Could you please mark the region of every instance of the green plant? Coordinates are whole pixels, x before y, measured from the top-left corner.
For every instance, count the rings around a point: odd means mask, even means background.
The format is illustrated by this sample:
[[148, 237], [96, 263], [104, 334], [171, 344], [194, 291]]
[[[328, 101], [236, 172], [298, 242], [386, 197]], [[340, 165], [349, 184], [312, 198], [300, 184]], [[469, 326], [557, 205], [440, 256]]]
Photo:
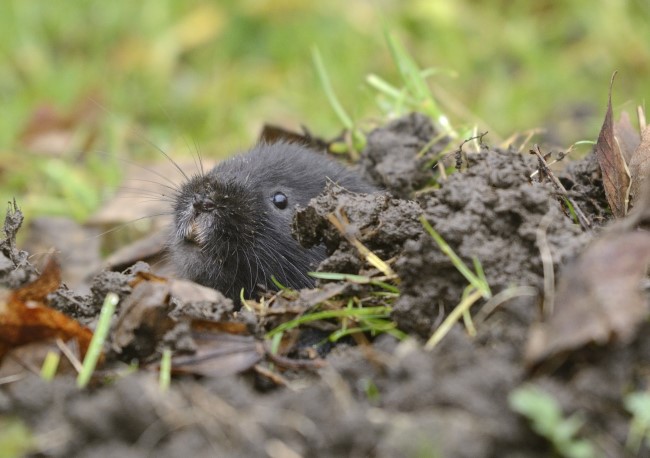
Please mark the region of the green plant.
[[[382, 305], [370, 307], [364, 307], [361, 299], [352, 296], [343, 307], [326, 310], [319, 310], [323, 304], [317, 305], [304, 314], [281, 324], [267, 333], [266, 338], [272, 340], [272, 348], [278, 348], [280, 336], [285, 331], [296, 328], [306, 323], [323, 320], [337, 320], [340, 327], [329, 335], [329, 341], [335, 342], [345, 336], [357, 333], [368, 333], [374, 336], [383, 333], [388, 333], [401, 340], [407, 336], [397, 328], [395, 323], [389, 318], [392, 308], [388, 305]], [[309, 272], [312, 277], [327, 280], [341, 281], [376, 286], [375, 290], [368, 293], [368, 297], [375, 297], [382, 301], [391, 301], [399, 296], [399, 290], [394, 286], [381, 279], [372, 278], [367, 276], [325, 272]]]
[[[335, 93], [320, 53], [317, 47], [313, 47], [312, 52], [313, 62], [322, 87], [331, 106], [337, 115], [340, 121], [351, 135], [351, 142], [352, 152], [356, 154], [365, 148], [366, 142], [366, 138], [362, 131], [357, 127], [343, 107]], [[332, 150], [334, 152], [344, 152], [348, 149], [343, 145], [338, 145], [334, 144]]]
[[564, 419], [559, 403], [551, 396], [532, 385], [524, 385], [511, 392], [508, 399], [509, 405], [512, 410], [524, 416], [530, 421], [532, 429], [538, 434], [547, 439], [553, 446], [557, 453], [566, 458], [592, 458], [596, 456], [596, 452], [592, 443], [586, 439], [580, 439], [576, 437], [585, 422], [578, 413]]
[[458, 134], [452, 126], [446, 113], [442, 110], [431, 92], [427, 81], [427, 77], [440, 73], [440, 69], [420, 69], [414, 59], [395, 36], [384, 29], [384, 35], [393, 60], [398, 69], [402, 84], [402, 88], [397, 88], [375, 74], [368, 75], [366, 79], [367, 83], [385, 97], [392, 101], [389, 105], [392, 112], [397, 115], [403, 114], [404, 111], [419, 111], [429, 116], [440, 132], [453, 138], [457, 138]]
[[630, 428], [626, 444], [628, 451], [637, 455], [645, 439], [646, 446], [650, 447], [650, 392], [633, 392], [624, 397], [624, 403], [625, 407], [633, 416], [630, 423]]
[[56, 374], [60, 360], [60, 354], [57, 352], [49, 351], [46, 356], [42, 365], [40, 374], [43, 379], [49, 381], [53, 379]]
[[[303, 324], [316, 321], [331, 319], [339, 319], [341, 322], [341, 329], [331, 334], [330, 340], [335, 341], [346, 335], [359, 332], [368, 332], [375, 334], [386, 332], [400, 338], [406, 337], [402, 332], [396, 329], [396, 324], [388, 319], [392, 308], [386, 306], [368, 307], [355, 307], [351, 300], [347, 307], [342, 309], [318, 311], [307, 313], [287, 322], [283, 323], [267, 333], [266, 338], [273, 338], [275, 335], [297, 327]], [[353, 322], [359, 324], [354, 327], [348, 327], [347, 322]]]
[[464, 291], [460, 302], [445, 319], [432, 335], [425, 345], [425, 349], [430, 350], [434, 348], [437, 344], [449, 331], [453, 325], [461, 316], [464, 318], [465, 324], [470, 334], [475, 334], [474, 328], [469, 311], [470, 307], [478, 300], [482, 297], [487, 300], [493, 296], [484, 273], [481, 263], [477, 258], [473, 258], [474, 269], [476, 273], [472, 272], [430, 224], [422, 214], [420, 220], [423, 226], [456, 268], [467, 280], [470, 284]]
[[171, 379], [172, 357], [170, 348], [165, 348], [163, 351], [160, 364], [159, 373], [159, 387], [161, 392], [164, 392], [168, 390], [170, 385]]
[[84, 388], [90, 380], [101, 355], [103, 346], [110, 329], [111, 322], [119, 297], [114, 293], [108, 293], [104, 301], [97, 324], [96, 328], [85, 356], [81, 370], [78, 375], [77, 380], [77, 387]]
[[8, 418], [0, 416], [0, 458], [16, 458], [24, 456], [30, 451], [34, 449], [34, 440], [29, 429], [20, 419]]

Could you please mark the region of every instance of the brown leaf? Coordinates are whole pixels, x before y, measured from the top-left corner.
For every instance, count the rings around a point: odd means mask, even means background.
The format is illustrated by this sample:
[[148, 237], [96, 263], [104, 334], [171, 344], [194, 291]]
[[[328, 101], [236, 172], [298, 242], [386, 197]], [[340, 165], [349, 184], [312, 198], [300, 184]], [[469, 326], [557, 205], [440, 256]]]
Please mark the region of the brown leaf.
[[343, 283], [326, 283], [319, 288], [302, 290], [300, 292], [299, 299], [301, 306], [307, 309], [331, 299], [340, 294], [349, 286]]
[[188, 304], [194, 302], [208, 302], [220, 304], [230, 304], [230, 308], [232, 311], [232, 301], [226, 298], [223, 294], [216, 290], [196, 283], [188, 280], [180, 279], [169, 279], [170, 289], [170, 293], [183, 304]]
[[246, 323], [241, 322], [223, 321], [214, 321], [198, 319], [191, 320], [191, 330], [197, 332], [205, 332], [224, 333], [240, 335], [250, 335], [250, 332]]
[[69, 218], [63, 217], [39, 216], [30, 219], [26, 237], [22, 244], [22, 249], [29, 253], [46, 253], [53, 252], [62, 254], [59, 258], [62, 280], [70, 289], [81, 293], [89, 291], [89, 273], [97, 271], [101, 264], [100, 246], [101, 242], [98, 231], [81, 224]]
[[642, 133], [641, 141], [634, 153], [629, 166], [631, 179], [630, 190], [630, 197], [631, 205], [634, 205], [639, 199], [643, 184], [650, 173], [650, 126], [646, 126]]
[[99, 121], [101, 110], [99, 106], [95, 101], [100, 95], [91, 93], [81, 97], [69, 113], [63, 113], [53, 106], [48, 104], [43, 104], [35, 109], [20, 136], [21, 142], [25, 148], [38, 153], [53, 155], [62, 155], [72, 150], [78, 150], [87, 151], [92, 145], [97, 137], [99, 130]]
[[156, 346], [165, 333], [174, 326], [174, 321], [168, 316], [171, 309], [169, 302], [169, 287], [167, 283], [153, 279], [149, 281], [138, 281], [131, 294], [124, 302], [115, 325], [112, 341], [113, 350], [119, 353], [126, 353], [131, 357], [145, 358], [155, 351]]
[[613, 132], [626, 164], [630, 164], [635, 151], [640, 144], [641, 138], [638, 131], [633, 127], [628, 113], [624, 111], [620, 115], [619, 120], [613, 124]]
[[620, 218], [624, 216], [627, 212], [627, 199], [630, 181], [623, 156], [614, 136], [614, 132], [612, 116], [611, 96], [614, 74], [610, 86], [608, 104], [604, 122], [601, 129], [595, 148], [595, 153], [601, 169], [603, 177], [603, 184], [608, 202], [615, 217]]
[[211, 332], [193, 332], [192, 336], [197, 346], [197, 350], [195, 354], [187, 356], [176, 356], [172, 358], [172, 371], [177, 374], [190, 374], [216, 377], [236, 374], [251, 368], [263, 358], [264, 351], [260, 343], [256, 341], [254, 337]]
[[232, 317], [233, 303], [217, 291], [192, 282], [188, 280], [164, 278], [148, 272], [139, 272], [129, 284], [134, 288], [131, 294], [124, 302], [113, 331], [112, 346], [114, 351], [121, 353], [127, 358], [137, 358], [144, 361], [154, 353], [163, 339], [171, 332], [177, 341], [185, 337], [194, 338], [195, 333], [199, 337], [209, 340], [206, 336], [213, 334], [218, 335], [223, 333], [250, 334], [245, 323], [228, 321]]
[[34, 301], [37, 302], [45, 302], [48, 294], [54, 292], [59, 286], [61, 282], [60, 271], [59, 267], [54, 258], [50, 258], [44, 268], [42, 273], [38, 279], [27, 285], [14, 291], [13, 295], [15, 300], [22, 302]]
[[46, 296], [58, 288], [60, 281], [60, 271], [55, 261], [51, 258], [39, 278], [34, 282], [12, 292], [7, 292], [0, 299], [0, 360], [9, 349], [27, 344], [55, 338], [66, 340], [77, 339], [82, 358], [85, 353], [92, 337], [92, 332], [73, 319], [56, 310], [46, 306]]
[[647, 301], [641, 289], [641, 281], [650, 262], [650, 233], [643, 231], [613, 233], [597, 241], [584, 252], [579, 259], [560, 279], [555, 302], [555, 312], [547, 323], [535, 325], [531, 330], [525, 358], [528, 365], [533, 365], [562, 353], [580, 348], [590, 343], [604, 344], [613, 338], [625, 342], [633, 337], [639, 323], [648, 317]]
[[104, 270], [109, 270], [121, 272], [139, 261], [144, 261], [153, 266], [156, 266], [156, 271], [161, 272], [166, 266], [165, 251], [167, 242], [169, 237], [168, 230], [162, 229], [149, 235], [119, 249], [108, 256], [104, 262]]

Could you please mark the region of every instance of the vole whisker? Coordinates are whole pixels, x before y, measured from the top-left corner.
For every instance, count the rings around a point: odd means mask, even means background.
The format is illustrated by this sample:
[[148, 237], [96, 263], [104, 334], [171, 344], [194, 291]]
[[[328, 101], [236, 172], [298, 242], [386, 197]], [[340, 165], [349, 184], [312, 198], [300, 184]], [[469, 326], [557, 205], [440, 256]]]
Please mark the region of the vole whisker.
[[[192, 155], [194, 162], [196, 168], [199, 175], [199, 177], [203, 177], [203, 167], [200, 155], [198, 149], [197, 144], [195, 139], [193, 137], [192, 139], [194, 146], [194, 152], [191, 148], [188, 139], [187, 135], [182, 134], [183, 141], [187, 149]], [[179, 126], [176, 118], [172, 117], [168, 110], [160, 105], [160, 110], [164, 113], [167, 118], [174, 126]], [[187, 181], [187, 175], [183, 174]], [[198, 159], [198, 165], [197, 162], [197, 157]]]
[[126, 222], [112, 228], [106, 231], [96, 235], [96, 237], [100, 237], [111, 233], [116, 231], [121, 230], [136, 222], [152, 218], [162, 216], [170, 216], [174, 213], [166, 212], [161, 212], [163, 213], [158, 213], [150, 215], [143, 216]]
[[204, 177], [205, 175], [203, 162], [200, 150], [195, 138], [193, 141], [196, 153], [198, 158], [199, 164], [199, 169], [200, 177]]
[[176, 197], [175, 194], [165, 194], [152, 190], [146, 190], [135, 187], [125, 186], [118, 186], [117, 190], [133, 192], [139, 194], [134, 194], [134, 196], [141, 195], [152, 197], [158, 197], [165, 198], [169, 200], [173, 200]]
[[[174, 181], [153, 169], [145, 166], [136, 162], [123, 158], [115, 157], [115, 159], [121, 162], [138, 168], [154, 175], [164, 180], [171, 185], [171, 189], [177, 190], [179, 188], [179, 184], [174, 182]], [[103, 151], [99, 150], [95, 150], [94, 153], [103, 155], [110, 156], [110, 153]], [[168, 186], [158, 182], [153, 181], [151, 182], [163, 186]]]
[[134, 181], [153, 184], [163, 187], [172, 191], [177, 194], [179, 191], [179, 186], [170, 186], [156, 181], [137, 178], [132, 178], [126, 181]]

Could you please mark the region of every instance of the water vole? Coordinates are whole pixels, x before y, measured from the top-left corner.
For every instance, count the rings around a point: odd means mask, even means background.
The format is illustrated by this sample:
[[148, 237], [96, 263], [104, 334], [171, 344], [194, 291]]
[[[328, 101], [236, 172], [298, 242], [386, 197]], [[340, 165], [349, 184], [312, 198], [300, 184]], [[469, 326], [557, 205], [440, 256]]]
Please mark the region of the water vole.
[[313, 286], [313, 279], [306, 274], [325, 258], [325, 247], [304, 248], [291, 236], [290, 224], [296, 205], [304, 206], [324, 189], [326, 182], [330, 180], [353, 192], [372, 192], [376, 190], [359, 176], [333, 160], [298, 144], [282, 143], [260, 144], [244, 154], [227, 159], [208, 172], [189, 179], [177, 192], [174, 205], [174, 221], [169, 242], [172, 263], [179, 275], [216, 289], [237, 301], [243, 288], [246, 299], [254, 296], [260, 288], [275, 289], [271, 276], [287, 287], [298, 288]]

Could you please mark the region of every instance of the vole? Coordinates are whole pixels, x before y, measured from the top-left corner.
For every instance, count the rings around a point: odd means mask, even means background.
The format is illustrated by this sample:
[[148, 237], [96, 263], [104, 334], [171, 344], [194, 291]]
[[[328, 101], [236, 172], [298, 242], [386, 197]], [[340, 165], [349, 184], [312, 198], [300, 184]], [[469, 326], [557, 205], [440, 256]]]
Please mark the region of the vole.
[[313, 286], [313, 279], [306, 274], [327, 256], [324, 247], [303, 248], [291, 235], [291, 219], [297, 205], [304, 207], [323, 190], [328, 179], [353, 192], [368, 193], [378, 190], [354, 172], [334, 160], [298, 144], [280, 142], [272, 144], [261, 143], [245, 153], [223, 161], [206, 173], [196, 175], [183, 184], [175, 195], [173, 209], [174, 219], [169, 238], [168, 246], [173, 266], [179, 275], [218, 290], [238, 303], [242, 287], [246, 298], [254, 297], [262, 289], [277, 289], [271, 279], [272, 275], [283, 285], [296, 289]]

